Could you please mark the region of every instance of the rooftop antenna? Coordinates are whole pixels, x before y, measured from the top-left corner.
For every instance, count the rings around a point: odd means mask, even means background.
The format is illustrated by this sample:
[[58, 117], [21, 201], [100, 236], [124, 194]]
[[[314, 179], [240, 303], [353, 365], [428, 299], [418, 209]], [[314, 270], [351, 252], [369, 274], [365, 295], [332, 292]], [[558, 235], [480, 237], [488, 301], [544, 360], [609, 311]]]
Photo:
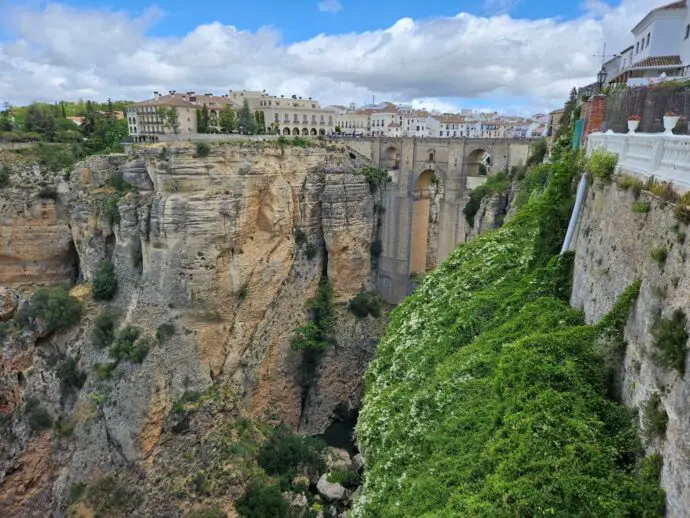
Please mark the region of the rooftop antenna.
[[593, 57], [601, 57], [602, 61], [602, 68], [603, 68], [605, 61], [607, 57], [615, 57], [619, 55], [617, 54], [613, 54], [607, 55], [606, 52], [606, 43], [604, 43], [603, 46], [603, 50], [602, 54], [598, 55], [593, 55]]

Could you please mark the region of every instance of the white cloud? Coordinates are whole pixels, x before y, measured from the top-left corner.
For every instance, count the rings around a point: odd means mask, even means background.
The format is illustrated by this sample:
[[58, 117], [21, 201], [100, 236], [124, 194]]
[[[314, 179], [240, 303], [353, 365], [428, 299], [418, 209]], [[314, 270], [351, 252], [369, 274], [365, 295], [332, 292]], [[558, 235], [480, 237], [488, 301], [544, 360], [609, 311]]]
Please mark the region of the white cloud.
[[520, 0], [484, 0], [483, 7], [486, 12], [492, 14], [501, 14], [508, 13], [515, 9], [520, 2]]
[[312, 96], [327, 104], [368, 103], [375, 94], [377, 100], [412, 101], [445, 110], [456, 105], [454, 99], [474, 99], [473, 105], [508, 106], [515, 110], [542, 111], [561, 104], [572, 87], [594, 81], [604, 38], [610, 42], [609, 51], [619, 51], [631, 41], [630, 29], [651, 7], [648, 0], [623, 0], [619, 7], [608, 7], [592, 0], [591, 9], [578, 19], [514, 19], [507, 15], [479, 17], [464, 13], [451, 17], [424, 20], [400, 19], [390, 27], [367, 32], [332, 35], [323, 34], [286, 46], [275, 29], [263, 28], [251, 33], [216, 21], [198, 26], [182, 37], [155, 38], [148, 33], [160, 13], [153, 8], [138, 16], [103, 10], [82, 10], [51, 3], [43, 9], [0, 10], [0, 19], [10, 20], [17, 37], [0, 43], [0, 100], [21, 103], [37, 100], [53, 101], [80, 98], [149, 98], [154, 90], [165, 91], [169, 89], [224, 92], [230, 89], [266, 89], [273, 94]]
[[324, 0], [319, 2], [317, 6], [320, 12], [327, 12], [333, 14], [337, 14], [342, 8], [342, 4], [337, 0]]

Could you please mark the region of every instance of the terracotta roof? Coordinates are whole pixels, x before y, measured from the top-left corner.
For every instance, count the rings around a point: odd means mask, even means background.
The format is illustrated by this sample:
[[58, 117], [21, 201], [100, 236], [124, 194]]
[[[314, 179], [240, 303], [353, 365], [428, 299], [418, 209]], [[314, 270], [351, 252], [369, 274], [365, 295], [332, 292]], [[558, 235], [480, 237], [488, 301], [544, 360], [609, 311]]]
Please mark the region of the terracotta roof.
[[677, 55], [673, 56], [668, 56], [650, 57], [643, 60], [639, 62], [634, 64], [632, 68], [656, 67], [677, 66], [682, 66], [682, 62], [680, 56]]

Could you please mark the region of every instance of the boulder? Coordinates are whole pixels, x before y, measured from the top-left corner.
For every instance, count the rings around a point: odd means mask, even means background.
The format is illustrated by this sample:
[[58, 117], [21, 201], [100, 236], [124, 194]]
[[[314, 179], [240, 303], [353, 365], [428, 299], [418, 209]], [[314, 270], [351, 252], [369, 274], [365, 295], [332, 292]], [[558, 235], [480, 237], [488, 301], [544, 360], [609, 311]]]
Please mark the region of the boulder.
[[14, 314], [18, 306], [19, 297], [14, 291], [9, 288], [4, 286], [0, 286], [0, 322], [4, 322], [10, 320]]
[[333, 447], [326, 447], [322, 452], [322, 457], [329, 471], [344, 470], [348, 470], [352, 468], [352, 461], [348, 452], [345, 450]]
[[317, 489], [320, 495], [329, 501], [338, 501], [346, 499], [347, 495], [347, 489], [338, 483], [333, 483], [328, 481], [328, 474], [323, 474], [320, 478], [317, 484]]
[[308, 515], [308, 511], [309, 503], [306, 495], [301, 493], [289, 492], [283, 492], [282, 495], [285, 500], [291, 508], [292, 512], [291, 516], [298, 517], [305, 517]]
[[122, 168], [122, 174], [123, 180], [139, 190], [145, 190], [143, 191], [153, 190], [153, 183], [149, 175], [144, 159], [138, 159], [126, 163]]
[[360, 472], [364, 466], [364, 461], [363, 457], [361, 453], [357, 453], [352, 459], [352, 469], [356, 471], [356, 472]]

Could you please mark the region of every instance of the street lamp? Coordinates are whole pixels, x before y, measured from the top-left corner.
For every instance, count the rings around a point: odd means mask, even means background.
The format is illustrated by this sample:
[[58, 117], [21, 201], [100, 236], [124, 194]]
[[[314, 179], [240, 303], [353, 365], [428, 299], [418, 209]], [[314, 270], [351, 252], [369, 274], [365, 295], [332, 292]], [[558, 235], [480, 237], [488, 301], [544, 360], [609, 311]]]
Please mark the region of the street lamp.
[[597, 82], [599, 86], [599, 93], [601, 93], [603, 88], [603, 84], [605, 83], [607, 77], [607, 73], [605, 69], [606, 68], [601, 67], [603, 68], [598, 72], [597, 77]]

